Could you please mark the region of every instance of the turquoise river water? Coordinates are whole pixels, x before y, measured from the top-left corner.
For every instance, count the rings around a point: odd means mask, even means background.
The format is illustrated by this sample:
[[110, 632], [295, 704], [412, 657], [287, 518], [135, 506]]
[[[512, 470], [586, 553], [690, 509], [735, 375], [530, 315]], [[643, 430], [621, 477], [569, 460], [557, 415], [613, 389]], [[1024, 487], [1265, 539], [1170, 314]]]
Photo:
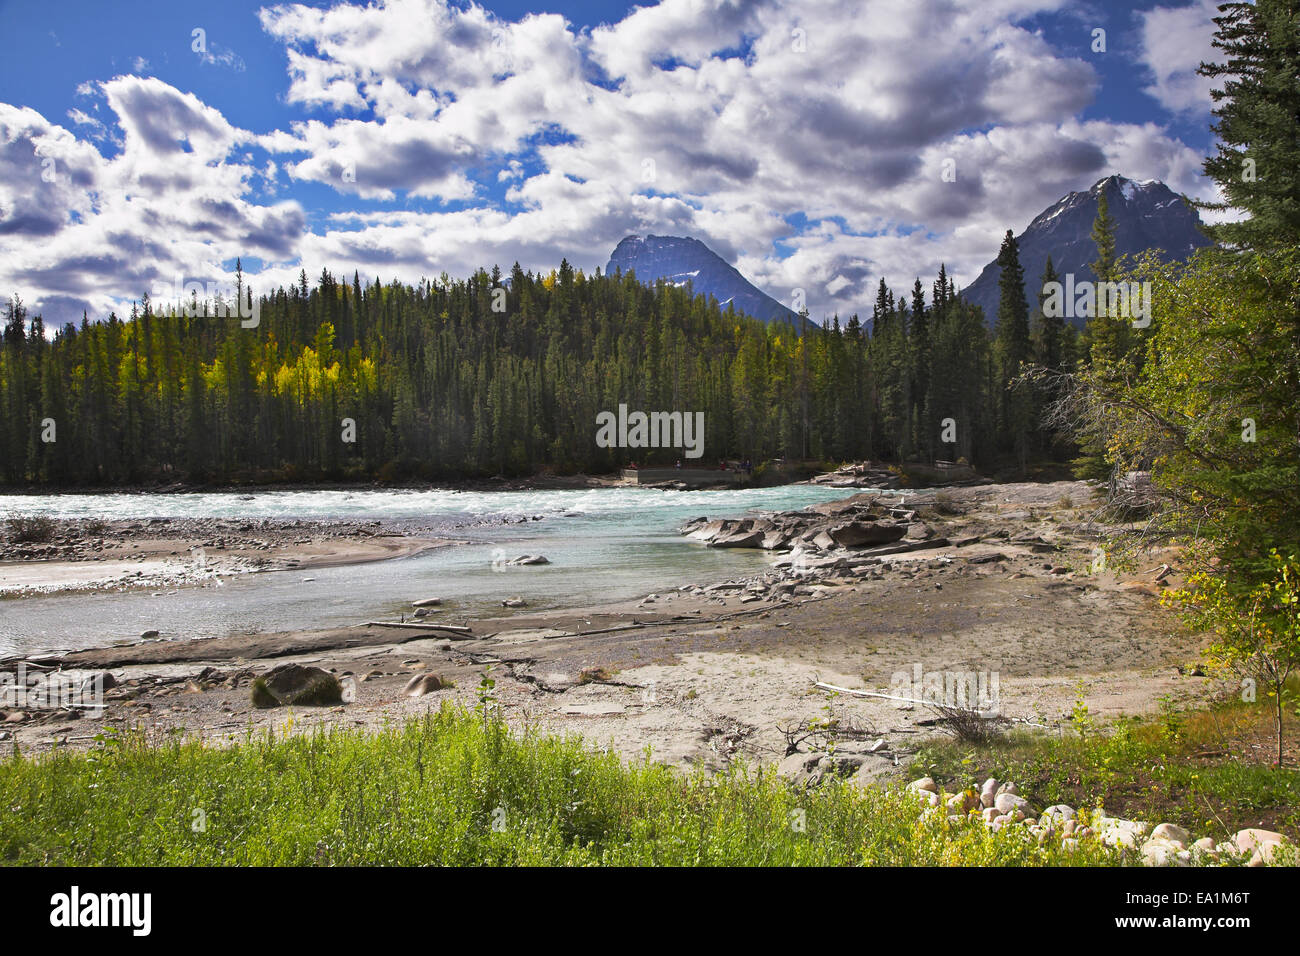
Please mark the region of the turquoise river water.
[[[340, 567], [231, 576], [199, 586], [174, 587], [161, 591], [74, 592], [0, 600], [0, 657], [109, 645], [157, 629], [165, 638], [197, 638], [347, 625], [375, 619], [393, 619], [415, 599], [442, 596], [446, 608], [439, 617], [449, 620], [500, 609], [501, 599], [520, 595], [535, 609], [631, 598], [688, 583], [705, 583], [762, 571], [774, 558], [763, 552], [705, 548], [675, 531], [685, 519], [696, 516], [725, 517], [798, 508], [852, 494], [851, 490], [793, 485], [762, 489], [682, 491], [636, 488], [502, 492], [339, 490], [278, 491], [261, 493], [123, 494], [18, 496], [0, 497], [0, 512], [71, 518], [261, 518], [417, 520], [436, 534], [471, 542], [406, 558]], [[492, 558], [526, 553], [544, 554], [550, 565], [503, 568]]]

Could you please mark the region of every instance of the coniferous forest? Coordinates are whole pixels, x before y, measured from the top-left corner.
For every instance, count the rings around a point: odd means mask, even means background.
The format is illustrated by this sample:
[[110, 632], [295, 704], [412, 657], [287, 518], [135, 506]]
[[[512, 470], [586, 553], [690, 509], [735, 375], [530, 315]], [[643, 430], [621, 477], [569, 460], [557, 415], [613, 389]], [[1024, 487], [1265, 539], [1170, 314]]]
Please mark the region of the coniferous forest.
[[[943, 269], [928, 290], [918, 279], [910, 294], [896, 296], [882, 281], [868, 320], [763, 324], [671, 284], [642, 285], [633, 275], [586, 276], [564, 262], [551, 274], [480, 272], [467, 279], [404, 284], [322, 275], [261, 297], [257, 327], [247, 328], [215, 303], [136, 303], [126, 321], [115, 315], [47, 333], [40, 316], [28, 316], [19, 297], [9, 299], [0, 360], [0, 480], [10, 485], [105, 485], [162, 481], [446, 480], [540, 472], [607, 472], [629, 462], [671, 462], [680, 450], [596, 447], [596, 413], [619, 408], [705, 413], [704, 465], [726, 458], [907, 461], [963, 458], [978, 467], [1062, 454], [1028, 405], [1047, 397], [1012, 393], [1007, 386], [1025, 360], [1065, 369], [1074, 363], [1073, 331], [1029, 308], [1018, 283], [1009, 281], [993, 332], [979, 309], [963, 303]], [[1008, 234], [1001, 258], [1015, 260], [1015, 244]], [[236, 293], [251, 301], [240, 274]]]

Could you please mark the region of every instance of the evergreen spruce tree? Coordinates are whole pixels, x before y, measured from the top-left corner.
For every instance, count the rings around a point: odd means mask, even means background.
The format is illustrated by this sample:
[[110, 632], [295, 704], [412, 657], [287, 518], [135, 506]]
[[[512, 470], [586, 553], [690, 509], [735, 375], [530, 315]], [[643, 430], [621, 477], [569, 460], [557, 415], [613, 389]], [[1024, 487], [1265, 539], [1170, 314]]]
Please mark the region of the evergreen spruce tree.
[[1222, 4], [1214, 21], [1218, 28], [1213, 46], [1223, 54], [1222, 62], [1201, 64], [1199, 74], [1223, 82], [1213, 90], [1217, 155], [1205, 159], [1204, 172], [1220, 186], [1226, 201], [1197, 203], [1201, 208], [1245, 210], [1249, 217], [1237, 222], [1224, 222], [1203, 228], [1216, 241], [1238, 248], [1256, 250], [1294, 246], [1300, 241], [1300, 81], [1300, 5], [1293, 0], [1257, 0]]
[[1026, 470], [1033, 410], [1025, 390], [1014, 390], [1011, 385], [1030, 357], [1029, 315], [1024, 289], [1024, 273], [1019, 258], [1018, 245], [1011, 230], [1006, 231], [997, 260], [1000, 269], [999, 284], [1000, 295], [996, 327], [997, 385], [999, 389], [1000, 429], [1016, 459], [1022, 475]]
[[1061, 282], [1060, 278], [1049, 254], [1041, 278], [1037, 300], [1037, 308], [1034, 314], [1033, 346], [1034, 360], [1039, 366], [1051, 371], [1060, 371], [1063, 366], [1065, 323], [1062, 315], [1047, 315], [1044, 306], [1047, 295], [1043, 290], [1051, 283]]

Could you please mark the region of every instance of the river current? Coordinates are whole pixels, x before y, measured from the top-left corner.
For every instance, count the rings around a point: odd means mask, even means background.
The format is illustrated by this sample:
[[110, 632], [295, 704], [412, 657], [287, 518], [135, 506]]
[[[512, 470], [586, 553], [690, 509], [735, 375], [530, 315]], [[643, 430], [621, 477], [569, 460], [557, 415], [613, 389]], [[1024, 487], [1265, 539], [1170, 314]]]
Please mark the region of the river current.
[[[471, 542], [410, 557], [348, 566], [232, 576], [205, 584], [165, 590], [59, 594], [0, 600], [0, 657], [109, 645], [156, 629], [165, 637], [196, 638], [348, 625], [374, 619], [395, 619], [414, 600], [441, 596], [446, 620], [501, 610], [500, 600], [518, 595], [534, 609], [623, 600], [689, 583], [705, 583], [762, 571], [774, 558], [766, 552], [706, 548], [676, 532], [690, 516], [735, 517], [753, 513], [796, 509], [852, 494], [853, 490], [793, 485], [762, 489], [683, 491], [637, 488], [495, 492], [458, 491], [312, 490], [235, 493], [46, 495], [0, 497], [0, 513], [41, 514], [59, 518], [174, 518], [381, 519], [398, 523], [411, 518], [447, 537]], [[503, 568], [500, 559], [527, 553], [545, 554], [548, 565]]]

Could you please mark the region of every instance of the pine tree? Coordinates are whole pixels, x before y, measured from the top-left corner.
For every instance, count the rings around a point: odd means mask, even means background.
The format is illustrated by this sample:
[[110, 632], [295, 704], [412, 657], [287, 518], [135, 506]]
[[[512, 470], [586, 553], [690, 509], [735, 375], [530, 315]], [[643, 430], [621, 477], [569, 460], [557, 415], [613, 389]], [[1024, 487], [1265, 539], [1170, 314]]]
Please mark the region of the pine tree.
[[1110, 297], [1104, 291], [1116, 278], [1116, 266], [1114, 222], [1108, 211], [1107, 190], [1113, 180], [1108, 179], [1101, 184], [1098, 194], [1098, 209], [1091, 234], [1097, 249], [1097, 257], [1090, 265], [1096, 278], [1093, 315], [1089, 317], [1085, 329], [1085, 345], [1090, 363], [1100, 369], [1110, 369], [1109, 374], [1123, 374], [1122, 365], [1132, 352], [1133, 340], [1128, 322], [1124, 317], [1112, 313]]
[[925, 307], [923, 287], [918, 276], [912, 290], [910, 337], [912, 377], [911, 382], [912, 388], [911, 403], [914, 422], [913, 441], [927, 460], [934, 460], [934, 435], [929, 410], [931, 361], [930, 316]]
[[1030, 356], [1030, 343], [1028, 308], [1024, 291], [1024, 273], [1019, 258], [1018, 245], [1012, 231], [1007, 230], [997, 260], [1000, 270], [999, 284], [1000, 296], [996, 329], [997, 367], [997, 382], [1000, 387], [1000, 424], [1023, 474], [1026, 468], [1033, 411], [1025, 390], [1013, 390], [1009, 385], [1019, 374]]
[[1247, 219], [1203, 227], [1214, 240], [1246, 250], [1294, 246], [1300, 241], [1300, 138], [1296, 133], [1300, 118], [1300, 5], [1293, 0], [1257, 0], [1253, 3], [1233, 2], [1220, 5], [1214, 46], [1225, 56], [1223, 62], [1202, 64], [1198, 73], [1224, 83], [1213, 91], [1217, 155], [1204, 160], [1204, 173], [1219, 185], [1227, 200], [1221, 203], [1197, 203], [1201, 208], [1242, 210], [1249, 214]]
[[1034, 315], [1034, 361], [1040, 366], [1051, 371], [1059, 371], [1063, 368], [1064, 330], [1064, 318], [1060, 315], [1047, 315], [1044, 306], [1047, 295], [1043, 290], [1051, 283], [1058, 283], [1060, 279], [1049, 254], [1041, 278], [1038, 305]]
[[1098, 281], [1110, 281], [1113, 277], [1116, 260], [1114, 230], [1114, 219], [1109, 215], [1107, 189], [1112, 180], [1108, 179], [1102, 182], [1098, 188], [1097, 211], [1091, 233], [1097, 252], [1097, 257], [1090, 265]]
[[[1115, 274], [1115, 248], [1113, 219], [1109, 216], [1106, 192], [1111, 180], [1105, 180], [1099, 188], [1097, 213], [1091, 234], [1097, 249], [1097, 258], [1090, 264], [1097, 279], [1094, 313], [1087, 320], [1081, 343], [1090, 369], [1098, 381], [1115, 385], [1127, 379], [1132, 367], [1125, 361], [1131, 348], [1127, 322], [1119, 316], [1112, 316], [1108, 307], [1110, 299], [1101, 293], [1102, 283], [1112, 282]], [[1080, 455], [1073, 463], [1075, 473], [1081, 478], [1099, 480], [1114, 478], [1113, 464], [1108, 460], [1109, 426], [1100, 419], [1095, 419], [1080, 436]]]

